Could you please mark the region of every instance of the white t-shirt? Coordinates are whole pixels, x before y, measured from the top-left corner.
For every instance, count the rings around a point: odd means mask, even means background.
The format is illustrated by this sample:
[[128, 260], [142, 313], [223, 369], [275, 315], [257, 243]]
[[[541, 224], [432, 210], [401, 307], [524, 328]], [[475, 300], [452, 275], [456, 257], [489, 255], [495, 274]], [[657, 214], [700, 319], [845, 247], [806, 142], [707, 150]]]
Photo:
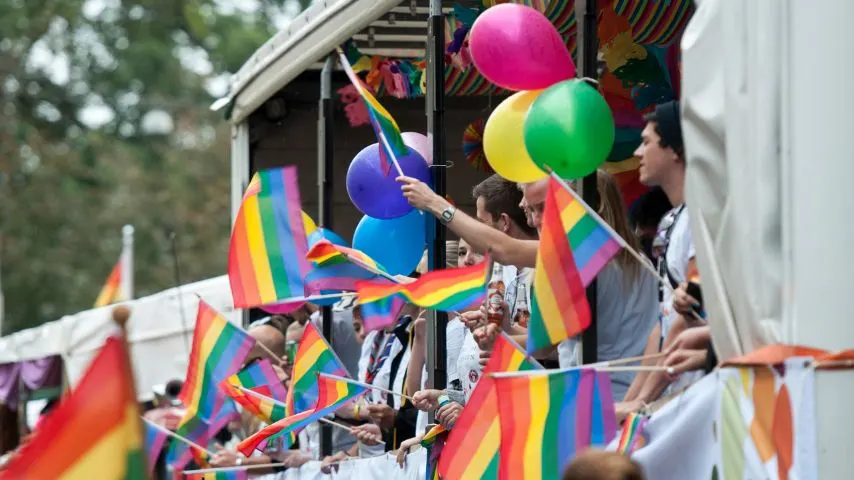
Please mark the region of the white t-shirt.
[[[637, 279], [626, 279], [622, 268], [617, 261], [612, 261], [597, 275], [597, 334], [598, 340], [597, 357], [600, 362], [643, 355], [647, 340], [656, 320], [659, 307], [657, 293], [658, 281], [648, 270], [639, 267]], [[558, 346], [560, 368], [568, 368], [578, 365], [576, 351], [580, 339], [577, 337], [561, 342]], [[621, 401], [634, 377], [634, 372], [614, 372], [609, 374], [615, 401]]]
[[[666, 246], [665, 254], [668, 271], [678, 285], [686, 280], [689, 261], [695, 256], [695, 249], [689, 224], [689, 214], [684, 204], [671, 210], [660, 222], [658, 236], [663, 239], [667, 232], [668, 225], [671, 229]], [[672, 290], [664, 286], [662, 294], [662, 300], [660, 308], [661, 335], [664, 339], [677, 315], [672, 306], [673, 298]]]

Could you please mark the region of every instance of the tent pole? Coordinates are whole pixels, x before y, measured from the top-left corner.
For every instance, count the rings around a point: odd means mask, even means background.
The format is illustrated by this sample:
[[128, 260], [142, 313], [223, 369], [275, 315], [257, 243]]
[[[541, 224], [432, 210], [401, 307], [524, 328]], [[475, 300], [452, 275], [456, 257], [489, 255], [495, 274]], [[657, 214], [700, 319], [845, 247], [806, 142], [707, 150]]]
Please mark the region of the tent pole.
[[[577, 72], [580, 77], [585, 78], [598, 79], [598, 44], [597, 21], [597, 0], [580, 0], [575, 2], [575, 13], [578, 20], [577, 39]], [[586, 289], [587, 296], [591, 314], [591, 324], [582, 334], [581, 350], [582, 364], [596, 363], [598, 359], [597, 284], [595, 278]], [[598, 193], [596, 172], [583, 178], [581, 185], [581, 194], [584, 201], [594, 209], [598, 209], [600, 199]]]
[[[441, 0], [430, 0], [430, 11], [428, 53], [428, 84], [427, 101], [428, 131], [432, 140], [433, 159], [432, 180], [436, 194], [442, 197], [446, 197], [446, 160], [444, 115], [445, 77], [444, 50], [444, 20]], [[446, 328], [448, 320], [447, 313], [430, 310], [428, 316], [427, 360], [428, 384], [435, 389], [445, 389], [447, 382]], [[431, 270], [445, 268], [446, 256], [446, 229], [433, 217], [427, 220], [433, 224], [428, 229], [428, 239], [430, 256], [428, 260]], [[434, 420], [431, 412], [430, 421]]]
[[[332, 87], [332, 75], [335, 64], [335, 57], [334, 53], [327, 57], [321, 73], [321, 88], [319, 104], [318, 137], [318, 167], [319, 211], [318, 220], [321, 227], [331, 229], [333, 225], [333, 179], [334, 133]], [[321, 458], [332, 455], [333, 451], [332, 434], [332, 429], [330, 425], [324, 423], [320, 424], [320, 446]], [[333, 314], [331, 306], [322, 306], [322, 332], [330, 345], [334, 345], [333, 340]]]

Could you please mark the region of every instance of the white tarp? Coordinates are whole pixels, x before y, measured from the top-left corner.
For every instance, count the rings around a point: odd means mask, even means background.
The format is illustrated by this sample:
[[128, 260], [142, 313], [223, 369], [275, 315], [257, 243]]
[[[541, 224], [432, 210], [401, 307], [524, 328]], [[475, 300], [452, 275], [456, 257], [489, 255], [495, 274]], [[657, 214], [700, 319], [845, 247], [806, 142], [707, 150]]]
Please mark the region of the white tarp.
[[349, 460], [340, 463], [337, 471], [330, 475], [324, 474], [320, 471], [321, 462], [317, 461], [308, 462], [299, 469], [289, 469], [277, 474], [272, 474], [259, 477], [259, 480], [328, 480], [347, 479], [370, 480], [424, 480], [426, 475], [426, 451], [423, 447], [407, 455], [406, 465], [403, 469], [397, 464], [395, 456], [387, 453], [383, 455], [371, 458]]
[[[128, 325], [128, 336], [135, 373], [137, 391], [141, 401], [152, 398], [152, 387], [174, 379], [182, 379], [185, 374], [199, 298], [203, 299], [233, 322], [238, 323], [241, 315], [232, 308], [232, 298], [227, 276], [222, 276], [167, 290], [153, 295], [124, 303], [132, 312]], [[62, 319], [0, 338], [0, 364], [41, 358], [61, 354], [65, 363], [66, 373], [72, 384], [77, 381], [107, 336], [114, 332], [116, 327], [111, 318], [111, 307], [102, 307], [63, 317]]]

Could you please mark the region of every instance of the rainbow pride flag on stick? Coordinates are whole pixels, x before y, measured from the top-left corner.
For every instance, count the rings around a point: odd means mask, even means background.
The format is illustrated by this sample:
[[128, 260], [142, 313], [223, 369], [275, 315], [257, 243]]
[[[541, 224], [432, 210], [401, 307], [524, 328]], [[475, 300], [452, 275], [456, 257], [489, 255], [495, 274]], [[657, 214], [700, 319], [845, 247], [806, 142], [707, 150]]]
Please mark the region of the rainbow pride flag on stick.
[[312, 409], [286, 418], [278, 422], [272, 424], [241, 442], [236, 448], [247, 457], [264, 442], [275, 436], [297, 431], [325, 416], [334, 412], [353, 399], [365, 393], [367, 388], [346, 378], [320, 373], [316, 379], [318, 391], [317, 399]]
[[94, 304], [94, 307], [100, 307], [112, 304], [122, 300], [121, 289], [122, 275], [121, 260], [118, 261], [112, 269]]
[[501, 443], [501, 431], [498, 415], [498, 402], [492, 373], [523, 371], [543, 368], [522, 350], [506, 333], [502, 332], [497, 338], [487, 365], [470, 398], [460, 415], [445, 444], [444, 454], [440, 457], [437, 470], [443, 478], [464, 478], [497, 479], [499, 464], [499, 447]]
[[492, 375], [495, 383], [500, 427], [499, 479], [535, 480], [561, 478], [562, 472], [575, 455], [588, 447], [604, 447], [616, 436], [616, 419], [608, 374], [590, 369], [578, 369], [569, 371], [543, 372], [524, 372]]
[[379, 143], [381, 166], [385, 175], [389, 175], [391, 167], [388, 161], [392, 161], [399, 175], [403, 176], [404, 174], [396, 158], [407, 155], [409, 151], [402, 137], [400, 129], [393, 117], [377, 100], [371, 93], [368, 88], [359, 78], [353, 70], [342, 50], [337, 48], [342, 67], [364, 102], [369, 114], [371, 124]]
[[364, 304], [374, 302], [395, 295], [399, 295], [405, 298], [410, 302], [421, 307], [450, 312], [463, 310], [483, 302], [486, 295], [487, 282], [492, 272], [492, 260], [488, 254], [480, 264], [459, 268], [453, 268], [431, 271], [421, 276], [412, 283], [404, 284], [387, 284], [376, 282], [357, 282], [356, 286], [360, 302]]
[[234, 470], [232, 469], [226, 470], [212, 471], [201, 473], [185, 473], [185, 480], [245, 480], [249, 478], [247, 469]]
[[577, 335], [590, 325], [590, 311], [584, 289], [620, 250], [621, 245], [611, 234], [611, 229], [602, 223], [573, 192], [562, 186], [562, 182], [553, 176], [549, 181], [533, 284], [531, 315], [527, 347], [529, 353], [557, 344], [566, 339]]
[[123, 339], [112, 337], [107, 340], [76, 387], [65, 397], [37, 431], [32, 439], [0, 474], [4, 479], [146, 479], [146, 460], [144, 452], [144, 434], [133, 383], [127, 348]]
[[389, 281], [396, 281], [386, 270], [369, 256], [358, 250], [336, 245], [324, 239], [319, 241], [308, 251], [306, 258], [313, 263], [313, 267], [306, 277], [305, 281], [308, 291], [317, 292], [332, 290], [355, 291], [355, 282], [363, 280], [378, 280], [378, 276]]
[[396, 294], [391, 296], [380, 298], [374, 301], [361, 303], [360, 306], [361, 314], [364, 327], [367, 332], [378, 330], [394, 325], [402, 309], [406, 302], [402, 296]]
[[236, 219], [229, 246], [228, 273], [235, 308], [250, 308], [303, 299], [305, 294], [304, 278], [310, 269], [305, 256], [308, 249], [301, 209], [296, 166], [259, 171], [248, 187]]
[[318, 374], [323, 374], [339, 376], [347, 376], [347, 372], [343, 364], [313, 323], [309, 322], [306, 326], [296, 352], [292, 374], [291, 387], [288, 392], [288, 415], [310, 410], [316, 404], [319, 392]]
[[624, 420], [620, 438], [617, 445], [617, 452], [630, 456], [633, 451], [638, 447], [643, 437], [643, 432], [647, 422], [648, 416], [635, 412], [630, 412]]
[[[248, 366], [241, 371], [229, 377], [219, 384], [222, 391], [263, 422], [270, 423], [283, 419], [286, 415], [283, 403], [278, 404], [272, 400], [284, 402], [287, 397], [287, 392], [275, 372], [269, 360], [263, 359]], [[248, 395], [244, 390], [256, 393], [261, 396]]]

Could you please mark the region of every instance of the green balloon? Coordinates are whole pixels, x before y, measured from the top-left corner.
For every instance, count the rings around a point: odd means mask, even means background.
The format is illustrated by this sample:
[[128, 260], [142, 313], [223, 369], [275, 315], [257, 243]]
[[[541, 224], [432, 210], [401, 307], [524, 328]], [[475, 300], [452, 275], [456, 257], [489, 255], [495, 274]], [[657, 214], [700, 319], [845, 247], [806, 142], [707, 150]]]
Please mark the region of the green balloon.
[[534, 102], [528, 112], [524, 125], [524, 139], [526, 150], [535, 164], [546, 172], [550, 169], [565, 179], [577, 179], [593, 173], [607, 158], [613, 146], [615, 135], [614, 121], [611, 111], [602, 95], [584, 81], [573, 79], [557, 83], [545, 90]]

